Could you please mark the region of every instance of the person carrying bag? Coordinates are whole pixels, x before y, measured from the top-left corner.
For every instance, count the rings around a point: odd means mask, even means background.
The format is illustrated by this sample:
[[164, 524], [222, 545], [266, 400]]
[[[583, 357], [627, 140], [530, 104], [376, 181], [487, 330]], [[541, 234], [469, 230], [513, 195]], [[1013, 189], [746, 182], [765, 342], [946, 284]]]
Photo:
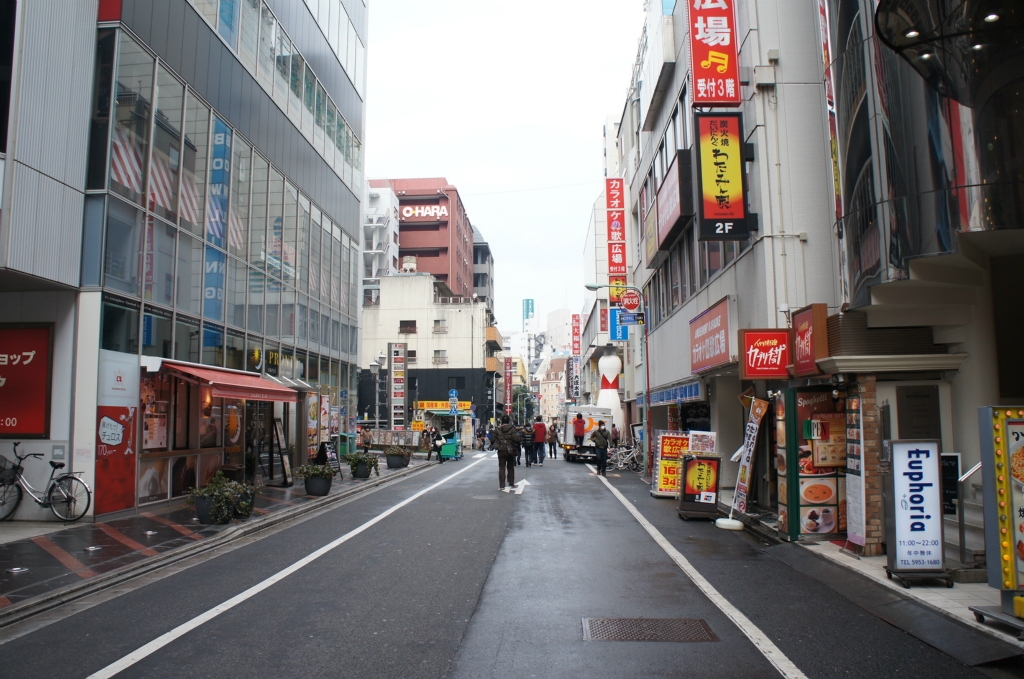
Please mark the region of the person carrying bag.
[[499, 478], [499, 490], [508, 492], [515, 487], [514, 475], [515, 457], [520, 448], [520, 442], [519, 431], [511, 424], [508, 414], [501, 417], [501, 424], [495, 431], [494, 445], [498, 452]]

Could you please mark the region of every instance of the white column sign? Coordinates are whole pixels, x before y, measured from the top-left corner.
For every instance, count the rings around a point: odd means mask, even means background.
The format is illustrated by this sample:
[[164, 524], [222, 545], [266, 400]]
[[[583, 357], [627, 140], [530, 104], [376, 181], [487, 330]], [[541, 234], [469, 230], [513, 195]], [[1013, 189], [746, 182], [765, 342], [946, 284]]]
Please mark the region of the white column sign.
[[895, 571], [943, 571], [942, 501], [941, 497], [939, 445], [937, 441], [891, 441], [894, 502], [895, 545], [887, 545], [890, 550], [895, 549]]

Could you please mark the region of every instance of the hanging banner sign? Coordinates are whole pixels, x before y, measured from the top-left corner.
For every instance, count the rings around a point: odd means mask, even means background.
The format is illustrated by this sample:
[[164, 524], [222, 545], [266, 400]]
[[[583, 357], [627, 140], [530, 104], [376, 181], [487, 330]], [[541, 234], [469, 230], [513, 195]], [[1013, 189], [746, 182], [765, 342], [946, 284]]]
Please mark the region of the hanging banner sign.
[[572, 355], [577, 356], [581, 355], [581, 322], [579, 314], [572, 314], [571, 326], [572, 338]]
[[738, 106], [742, 103], [739, 79], [737, 28], [735, 9], [735, 0], [694, 0], [688, 3], [690, 70], [693, 80], [691, 91], [692, 106], [697, 107], [720, 106]]
[[504, 383], [505, 389], [505, 413], [510, 415], [512, 412], [513, 391], [512, 378], [512, 357], [505, 357]]
[[797, 311], [792, 314], [792, 322], [794, 335], [793, 346], [793, 358], [794, 376], [801, 377], [822, 373], [816, 362], [821, 359], [829, 356], [827, 325], [827, 318], [828, 314], [827, 305], [823, 303], [812, 304]]
[[938, 440], [905, 441], [893, 440], [891, 444], [892, 474], [888, 478], [892, 486], [887, 496], [889, 505], [886, 520], [887, 526], [888, 566], [891, 571], [944, 571], [941, 482], [940, 477], [940, 450]]
[[652, 483], [651, 495], [657, 497], [675, 497], [679, 494], [680, 486], [680, 475], [683, 457], [689, 450], [689, 438], [686, 434], [662, 432], [658, 434], [658, 445], [656, 451], [657, 456]]
[[388, 348], [390, 363], [389, 379], [390, 383], [389, 396], [389, 429], [397, 431], [404, 430], [406, 426], [405, 383], [406, 357], [407, 343], [389, 343]]
[[623, 276], [627, 273], [626, 253], [624, 180], [620, 178], [606, 178], [606, 213], [608, 264], [608, 276], [616, 275]]
[[742, 380], [759, 380], [790, 379], [787, 367], [790, 363], [790, 355], [791, 335], [789, 329], [741, 329], [740, 334], [740, 363]]
[[742, 513], [746, 511], [747, 505], [746, 499], [752, 479], [753, 455], [759, 430], [760, 422], [768, 409], [769, 402], [754, 398], [751, 404], [740, 460], [740, 465], [737, 475], [736, 488], [732, 506], [738, 511]]
[[573, 356], [571, 359], [571, 367], [570, 397], [575, 400], [581, 397], [581, 356]]
[[698, 240], [747, 240], [750, 234], [747, 216], [742, 152], [743, 136], [742, 116], [738, 113], [721, 114], [695, 114], [698, 170]]

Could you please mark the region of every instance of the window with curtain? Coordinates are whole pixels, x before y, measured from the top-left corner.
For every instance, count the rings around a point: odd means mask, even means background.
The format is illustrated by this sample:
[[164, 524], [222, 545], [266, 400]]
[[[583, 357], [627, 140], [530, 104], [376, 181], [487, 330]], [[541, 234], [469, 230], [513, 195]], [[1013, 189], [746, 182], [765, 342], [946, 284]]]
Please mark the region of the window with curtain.
[[182, 157], [182, 170], [180, 200], [180, 225], [197, 235], [201, 236], [205, 203], [206, 188], [206, 170], [209, 139], [210, 109], [197, 99], [191, 91], [187, 91], [185, 113], [185, 136]]
[[229, 238], [228, 249], [229, 253], [244, 258], [246, 254], [248, 239], [252, 151], [252, 147], [235, 134], [232, 150], [231, 173], [231, 190], [229, 204], [229, 230], [237, 235], [237, 238]]
[[146, 160], [148, 156], [149, 137], [153, 96], [154, 59], [123, 31], [120, 35], [115, 87], [114, 129], [112, 133], [110, 159], [110, 189], [128, 199], [142, 205], [146, 180]]
[[156, 111], [150, 174], [148, 208], [159, 216], [174, 222], [177, 216], [178, 191], [181, 162], [182, 134], [182, 123], [184, 99], [184, 86], [171, 75], [160, 62], [157, 66], [156, 79]]

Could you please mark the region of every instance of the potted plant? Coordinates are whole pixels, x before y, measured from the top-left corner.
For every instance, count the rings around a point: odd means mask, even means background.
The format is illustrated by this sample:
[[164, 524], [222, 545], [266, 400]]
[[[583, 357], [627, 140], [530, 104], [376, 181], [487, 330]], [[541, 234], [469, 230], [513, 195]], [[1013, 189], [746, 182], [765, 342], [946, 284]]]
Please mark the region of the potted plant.
[[369, 478], [371, 468], [379, 477], [379, 462], [377, 457], [372, 454], [366, 454], [354, 452], [344, 456], [350, 467], [354, 478]]
[[318, 496], [325, 496], [329, 493], [335, 472], [329, 465], [308, 464], [297, 467], [296, 474], [304, 479], [305, 488], [307, 495]]
[[207, 485], [202, 488], [193, 488], [189, 490], [186, 502], [195, 506], [198, 522], [207, 525], [216, 525], [228, 523], [235, 511], [239, 501], [239, 491], [237, 487], [241, 485], [227, 480], [221, 471], [217, 471]]
[[255, 499], [262, 487], [262, 484], [258, 484], [241, 483], [232, 481], [228, 483], [233, 485], [238, 495], [238, 500], [233, 514], [234, 518], [245, 519], [252, 515], [254, 507]]
[[411, 451], [406, 448], [398, 446], [391, 446], [385, 450], [387, 469], [396, 469], [408, 466]]

